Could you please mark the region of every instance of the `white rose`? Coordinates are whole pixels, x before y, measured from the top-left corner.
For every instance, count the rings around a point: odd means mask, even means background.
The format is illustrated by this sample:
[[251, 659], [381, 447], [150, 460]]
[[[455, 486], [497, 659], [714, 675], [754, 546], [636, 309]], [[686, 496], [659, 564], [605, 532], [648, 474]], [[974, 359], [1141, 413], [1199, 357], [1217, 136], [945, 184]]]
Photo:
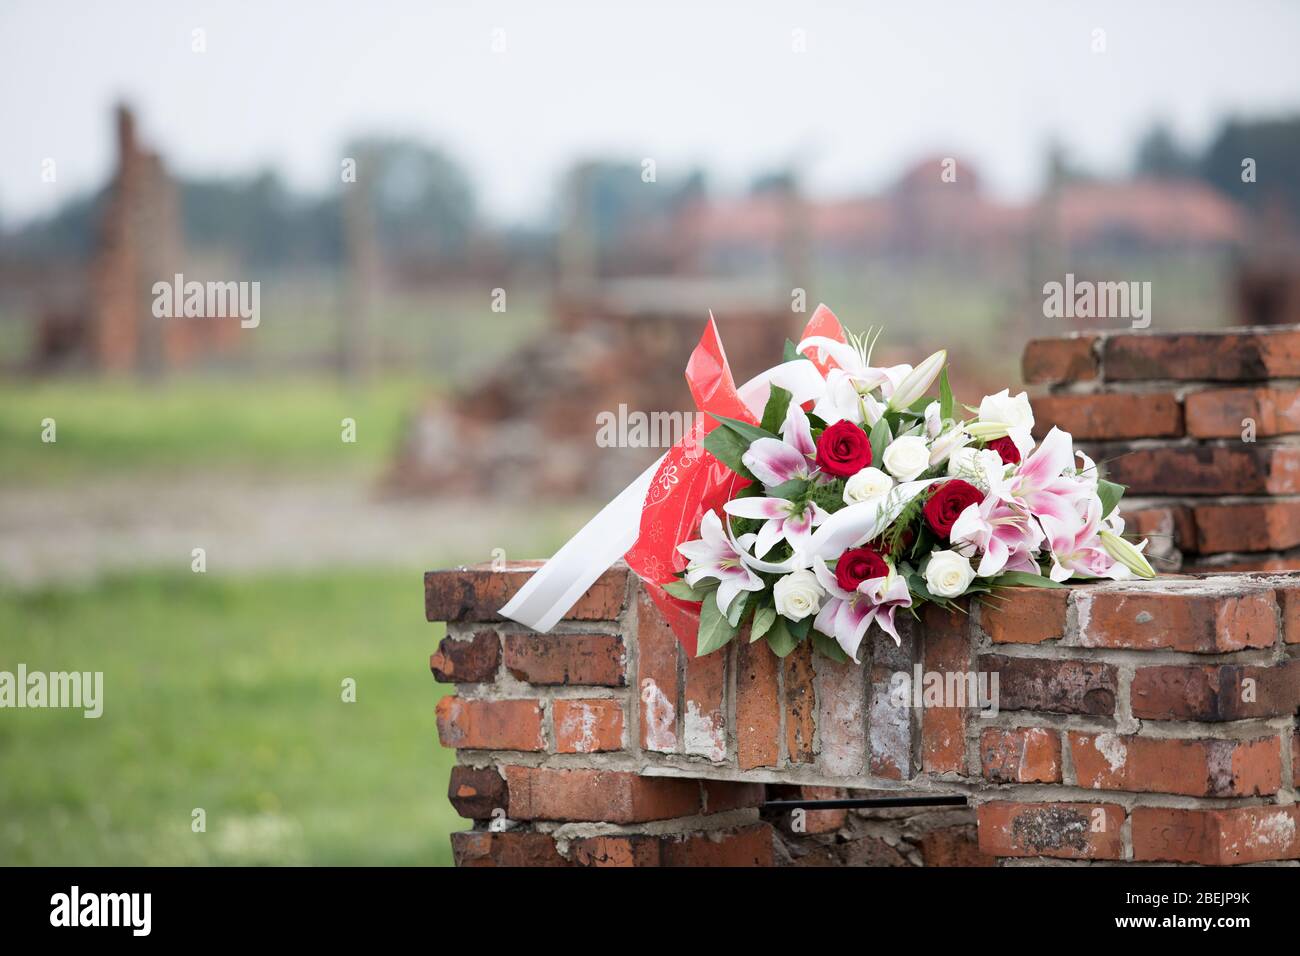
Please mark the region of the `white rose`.
[[901, 481], [910, 481], [915, 479], [929, 467], [930, 450], [925, 438], [917, 435], [896, 438], [886, 448], [882, 457], [885, 470]]
[[1023, 391], [1016, 396], [1011, 397], [1007, 388], [1000, 392], [983, 398], [979, 410], [979, 420], [986, 422], [996, 422], [1004, 424], [1009, 428], [1023, 428], [1030, 431], [1034, 423], [1034, 417], [1027, 394]]
[[969, 446], [965, 446], [954, 451], [948, 461], [947, 474], [952, 477], [966, 477], [975, 473], [975, 455], [979, 449]]
[[843, 500], [850, 505], [855, 504], [885, 495], [894, 485], [894, 480], [878, 468], [868, 467], [856, 473], [847, 480], [843, 494]]
[[788, 620], [799, 621], [820, 610], [820, 602], [825, 593], [811, 570], [797, 570], [778, 579], [774, 586], [774, 593], [776, 610]]
[[931, 594], [944, 598], [953, 598], [962, 595], [976, 576], [969, 560], [951, 549], [933, 553], [930, 558], [925, 573], [927, 587]]
[[986, 482], [990, 470], [996, 475], [1005, 472], [1005, 467], [999, 454], [989, 449], [976, 449], [970, 446], [959, 449], [949, 460], [948, 475], [955, 477], [961, 477], [969, 481]]

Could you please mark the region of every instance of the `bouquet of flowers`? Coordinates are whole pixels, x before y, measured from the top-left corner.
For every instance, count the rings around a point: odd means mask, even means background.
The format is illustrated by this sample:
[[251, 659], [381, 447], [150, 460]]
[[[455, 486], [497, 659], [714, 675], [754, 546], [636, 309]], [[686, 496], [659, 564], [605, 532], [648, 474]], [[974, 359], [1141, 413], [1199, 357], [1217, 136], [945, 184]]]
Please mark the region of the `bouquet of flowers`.
[[660, 586], [672, 598], [698, 606], [697, 655], [718, 650], [747, 628], [750, 641], [763, 639], [782, 657], [805, 639], [831, 658], [857, 660], [862, 640], [873, 624], [898, 641], [895, 616], [929, 602], [948, 607], [961, 597], [1008, 585], [1058, 587], [1069, 580], [1155, 576], [1139, 545], [1126, 541], [1118, 504], [1124, 488], [1100, 477], [1093, 461], [1073, 448], [1072, 435], [1054, 427], [1037, 445], [1032, 438], [1033, 414], [1026, 393], [985, 396], [977, 408], [956, 403], [949, 384], [944, 350], [916, 365], [872, 366], [875, 335], [840, 334], [786, 342], [786, 363], [810, 361], [819, 377], [814, 399], [795, 401], [791, 391], [772, 381], [758, 423], [715, 413], [701, 446], [731, 473], [721, 508], [704, 505], [690, 539], [675, 545], [686, 565]]

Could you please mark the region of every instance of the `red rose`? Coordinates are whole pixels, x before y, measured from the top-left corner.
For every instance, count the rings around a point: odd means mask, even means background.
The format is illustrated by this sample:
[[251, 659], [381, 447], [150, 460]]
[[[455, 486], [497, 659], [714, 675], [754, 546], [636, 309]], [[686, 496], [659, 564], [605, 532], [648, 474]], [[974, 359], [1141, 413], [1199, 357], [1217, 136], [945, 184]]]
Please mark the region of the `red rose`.
[[847, 420], [841, 420], [827, 427], [817, 441], [816, 463], [825, 472], [840, 477], [852, 476], [872, 463], [872, 451], [868, 437], [861, 427]]
[[986, 448], [997, 452], [1004, 464], [1019, 464], [1022, 460], [1021, 455], [1013, 440], [1008, 435], [986, 443]]
[[876, 551], [868, 547], [860, 547], [845, 551], [838, 560], [835, 570], [838, 586], [847, 591], [853, 592], [862, 581], [887, 575], [888, 567], [882, 556]]
[[952, 526], [968, 505], [981, 503], [985, 495], [977, 488], [964, 480], [954, 479], [940, 485], [923, 507], [923, 511], [926, 521], [932, 530], [944, 541], [948, 541]]

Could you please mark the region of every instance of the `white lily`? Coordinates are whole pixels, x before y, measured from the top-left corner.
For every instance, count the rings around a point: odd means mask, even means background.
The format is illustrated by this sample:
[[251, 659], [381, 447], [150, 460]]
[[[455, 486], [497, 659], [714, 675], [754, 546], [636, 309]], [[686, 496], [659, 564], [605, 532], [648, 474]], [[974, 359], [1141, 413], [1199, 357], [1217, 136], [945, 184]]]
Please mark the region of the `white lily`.
[[946, 350], [938, 350], [908, 373], [895, 389], [889, 400], [889, 409], [900, 410], [907, 408], [924, 396], [941, 372], [946, 362]]

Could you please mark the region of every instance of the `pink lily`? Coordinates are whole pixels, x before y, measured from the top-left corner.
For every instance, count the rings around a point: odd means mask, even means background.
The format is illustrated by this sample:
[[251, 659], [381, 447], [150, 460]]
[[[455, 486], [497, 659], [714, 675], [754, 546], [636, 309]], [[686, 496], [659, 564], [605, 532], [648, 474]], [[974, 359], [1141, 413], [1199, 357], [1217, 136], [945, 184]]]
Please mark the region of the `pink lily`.
[[965, 508], [954, 523], [950, 532], [950, 540], [959, 553], [968, 554], [973, 549], [983, 553], [976, 572], [979, 577], [992, 577], [1006, 570], [1018, 570], [1036, 574], [1040, 571], [1034, 555], [1043, 539], [1044, 533], [1023, 507], [1007, 502], [991, 491], [983, 501]]
[[757, 535], [754, 553], [756, 557], [763, 558], [777, 542], [784, 538], [796, 553], [806, 551], [812, 535], [812, 527], [825, 521], [829, 516], [821, 507], [812, 502], [801, 505], [786, 499], [773, 497], [742, 497], [727, 502], [723, 509], [729, 514], [744, 518], [767, 519]]
[[689, 559], [684, 580], [693, 587], [704, 578], [715, 578], [720, 582], [716, 598], [719, 609], [725, 614], [732, 600], [742, 591], [761, 591], [765, 586], [764, 581], [747, 566], [723, 530], [722, 523], [715, 511], [707, 511], [701, 520], [700, 527], [701, 538], [679, 544], [676, 549]]
[[830, 637], [857, 663], [860, 644], [873, 621], [898, 644], [902, 644], [894, 622], [897, 609], [911, 607], [912, 599], [905, 580], [890, 567], [888, 575], [862, 581], [854, 592], [849, 592], [840, 587], [835, 575], [820, 557], [813, 560], [814, 575], [827, 593], [813, 626]]
[[1079, 522], [1080, 501], [1091, 496], [1090, 489], [1074, 477], [1062, 475], [1068, 469], [1073, 469], [1075, 462], [1071, 434], [1054, 427], [1038, 447], [1021, 465], [1006, 483], [1004, 496], [1021, 505], [1038, 520], [1049, 537], [1066, 534], [1068, 530]]
[[1121, 580], [1132, 576], [1130, 570], [1112, 557], [1103, 547], [1099, 533], [1101, 529], [1101, 503], [1095, 496], [1083, 500], [1084, 512], [1080, 516], [1077, 512], [1075, 524], [1058, 528], [1051, 536], [1050, 543], [1052, 555], [1051, 579], [1058, 582], [1067, 580], [1076, 574], [1088, 577]]
[[742, 462], [767, 488], [775, 487], [794, 479], [811, 479], [818, 469], [814, 463], [816, 448], [808, 418], [800, 406], [792, 402], [781, 430], [781, 439], [760, 438], [752, 442], [742, 457]]

